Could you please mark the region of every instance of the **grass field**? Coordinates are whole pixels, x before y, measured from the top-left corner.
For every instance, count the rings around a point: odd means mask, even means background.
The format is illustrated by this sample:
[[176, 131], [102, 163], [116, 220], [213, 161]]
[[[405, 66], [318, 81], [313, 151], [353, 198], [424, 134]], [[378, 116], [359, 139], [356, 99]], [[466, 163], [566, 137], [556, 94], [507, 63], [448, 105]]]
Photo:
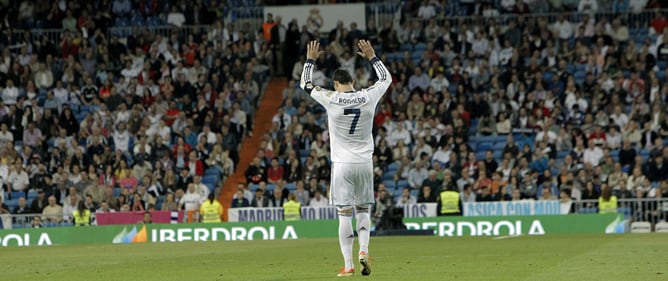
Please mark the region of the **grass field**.
[[[503, 239], [484, 237], [462, 238], [418, 237], [373, 237], [370, 251], [373, 272], [369, 277], [358, 275], [352, 277], [374, 280], [668, 280], [668, 236], [660, 234], [634, 235], [572, 235], [526, 236]], [[99, 246], [64, 246], [0, 249], [0, 280], [93, 280], [97, 281], [120, 280], [333, 280], [342, 263], [337, 239], [304, 239], [287, 241], [190, 242], [167, 244], [134, 244]]]

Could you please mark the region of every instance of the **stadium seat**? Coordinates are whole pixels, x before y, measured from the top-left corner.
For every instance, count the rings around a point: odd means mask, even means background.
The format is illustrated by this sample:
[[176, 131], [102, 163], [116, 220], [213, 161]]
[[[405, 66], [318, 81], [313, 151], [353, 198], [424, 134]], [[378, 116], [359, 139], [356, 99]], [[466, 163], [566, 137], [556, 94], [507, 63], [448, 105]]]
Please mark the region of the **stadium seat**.
[[7, 200], [4, 201], [6, 205], [10, 208], [10, 212], [12, 210], [18, 206], [18, 197], [17, 199], [13, 199]]
[[218, 176], [214, 175], [210, 175], [208, 176], [204, 176], [202, 179], [202, 183], [205, 184], [211, 184], [215, 186], [218, 182]]
[[205, 176], [214, 176], [219, 177], [220, 175], [220, 170], [216, 168], [212, 167], [205, 170]]
[[417, 43], [414, 47], [414, 51], [416, 51], [423, 52], [427, 50], [427, 44], [423, 43]]
[[17, 199], [21, 197], [25, 197], [26, 196], [25, 192], [21, 191], [14, 191], [12, 192], [11, 193], [11, 199]]
[[477, 145], [477, 147], [476, 151], [479, 152], [485, 152], [489, 150], [493, 149], [494, 146], [493, 143], [489, 142], [482, 142]]
[[582, 208], [580, 211], [580, 213], [585, 214], [593, 214], [598, 213], [598, 209], [596, 208]]
[[399, 164], [396, 162], [392, 162], [394, 163], [389, 164], [387, 168], [388, 172], [391, 171], [395, 171], [399, 169]]
[[116, 198], [117, 197], [121, 194], [121, 189], [119, 188], [113, 188], [113, 194]]
[[273, 191], [275, 189], [275, 185], [273, 184], [267, 184], [266, 186], [266, 190], [271, 191]]
[[502, 151], [504, 148], [506, 144], [505, 142], [498, 142], [494, 144], [493, 149], [495, 152], [498, 151]]
[[486, 152], [484, 151], [478, 151], [480, 152], [476, 152], [475, 155], [477, 161], [483, 161], [486, 157]]
[[386, 188], [391, 189], [396, 189], [396, 184], [394, 180], [393, 179], [391, 180], [384, 180], [383, 183], [386, 187]]
[[660, 221], [662, 222], [658, 222], [655, 226], [655, 232], [660, 233], [668, 233], [668, 222], [664, 221]]
[[295, 191], [297, 187], [295, 186], [297, 185], [290, 183], [292, 184], [288, 184], [284, 187], [290, 191]]
[[30, 190], [28, 193], [27, 199], [30, 200], [37, 198], [38, 194], [37, 191], [33, 190]]
[[630, 226], [630, 232], [633, 233], [650, 233], [651, 231], [651, 225], [649, 222], [641, 221], [635, 221], [637, 222], [632, 222]]
[[406, 180], [399, 180], [396, 184], [396, 188], [401, 189], [405, 187], [408, 187], [409, 185], [408, 181]]

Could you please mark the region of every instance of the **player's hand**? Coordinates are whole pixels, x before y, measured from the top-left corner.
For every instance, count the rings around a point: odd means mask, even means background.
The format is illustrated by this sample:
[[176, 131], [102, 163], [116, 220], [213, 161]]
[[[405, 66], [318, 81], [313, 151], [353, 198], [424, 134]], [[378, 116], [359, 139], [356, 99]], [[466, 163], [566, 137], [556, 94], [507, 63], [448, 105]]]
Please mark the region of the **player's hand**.
[[359, 55], [370, 60], [376, 56], [373, 48], [368, 40], [360, 40], [358, 41], [358, 45], [359, 51], [356, 53]]
[[316, 40], [312, 41], [307, 44], [307, 59], [310, 59], [315, 60], [324, 52], [320, 51], [320, 43]]

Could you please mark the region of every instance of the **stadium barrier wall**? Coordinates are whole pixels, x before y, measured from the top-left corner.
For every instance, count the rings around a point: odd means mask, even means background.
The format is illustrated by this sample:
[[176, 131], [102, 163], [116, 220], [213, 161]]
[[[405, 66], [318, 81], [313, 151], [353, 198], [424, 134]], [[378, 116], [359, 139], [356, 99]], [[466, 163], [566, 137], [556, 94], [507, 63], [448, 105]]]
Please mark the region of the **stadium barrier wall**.
[[522, 200], [518, 201], [508, 201], [486, 202], [469, 202], [463, 203], [463, 216], [522, 216], [545, 215], [557, 215], [568, 214], [573, 202], [562, 203], [557, 200]]
[[5, 247], [22, 246], [20, 247], [86, 244], [120, 244], [143, 243], [166, 243], [192, 241], [202, 242], [207, 241], [267, 240], [338, 237], [338, 220], [322, 220], [319, 221], [265, 222], [194, 224], [157, 224], [117, 225], [90, 227], [70, 227], [0, 230], [0, 246]]
[[[232, 208], [228, 210], [228, 221], [233, 222], [275, 221], [283, 221], [283, 208], [279, 207], [256, 208], [252, 207], [248, 207], [246, 208]], [[301, 207], [301, 220], [316, 220], [337, 219], [337, 214], [336, 207], [332, 206], [325, 207]], [[437, 203], [420, 203], [418, 204], [409, 204], [404, 207], [404, 217], [435, 217], [437, 214]]]
[[[93, 244], [169, 243], [192, 241], [198, 242], [211, 241], [267, 240], [278, 240], [312, 238], [337, 238], [338, 220], [304, 220], [306, 221], [276, 222], [246, 222], [202, 224], [158, 224], [116, 225], [92, 227], [70, 227], [0, 230], [0, 246], [5, 247], [53, 246], [58, 245]], [[593, 234], [612, 233], [624, 233], [626, 229], [626, 222], [620, 214], [590, 214], [586, 215], [554, 216], [465, 217], [404, 218], [404, 222], [409, 230], [428, 229], [434, 230], [434, 235], [444, 237], [522, 235], [543, 235], [573, 233], [589, 233]]]
[[271, 6], [264, 6], [264, 18], [270, 13], [275, 16], [280, 16], [287, 21], [293, 19], [297, 19], [298, 23], [308, 26], [309, 30], [318, 30], [321, 32], [328, 32], [335, 29], [338, 21], [343, 21], [345, 28], [349, 27], [349, 23], [356, 22], [359, 30], [366, 31], [366, 11], [364, 3], [356, 3], [354, 4], [336, 4], [314, 5]]
[[507, 216], [485, 217], [447, 217], [425, 218], [404, 218], [404, 223], [409, 230], [418, 230], [433, 229], [436, 236], [447, 237], [480, 236], [509, 236], [532, 235], [567, 234], [600, 234], [625, 233], [629, 222], [620, 214], [609, 213], [607, 214], [591, 214], [560, 216]]

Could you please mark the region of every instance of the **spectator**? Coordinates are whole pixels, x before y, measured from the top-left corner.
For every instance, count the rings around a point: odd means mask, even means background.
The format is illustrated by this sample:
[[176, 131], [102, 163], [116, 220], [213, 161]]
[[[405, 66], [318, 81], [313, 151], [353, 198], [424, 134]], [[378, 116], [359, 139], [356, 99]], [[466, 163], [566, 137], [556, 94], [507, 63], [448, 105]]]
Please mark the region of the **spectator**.
[[313, 198], [310, 199], [308, 206], [315, 207], [327, 207], [329, 204], [327, 199], [322, 193], [320, 190], [316, 190], [314, 194]]

